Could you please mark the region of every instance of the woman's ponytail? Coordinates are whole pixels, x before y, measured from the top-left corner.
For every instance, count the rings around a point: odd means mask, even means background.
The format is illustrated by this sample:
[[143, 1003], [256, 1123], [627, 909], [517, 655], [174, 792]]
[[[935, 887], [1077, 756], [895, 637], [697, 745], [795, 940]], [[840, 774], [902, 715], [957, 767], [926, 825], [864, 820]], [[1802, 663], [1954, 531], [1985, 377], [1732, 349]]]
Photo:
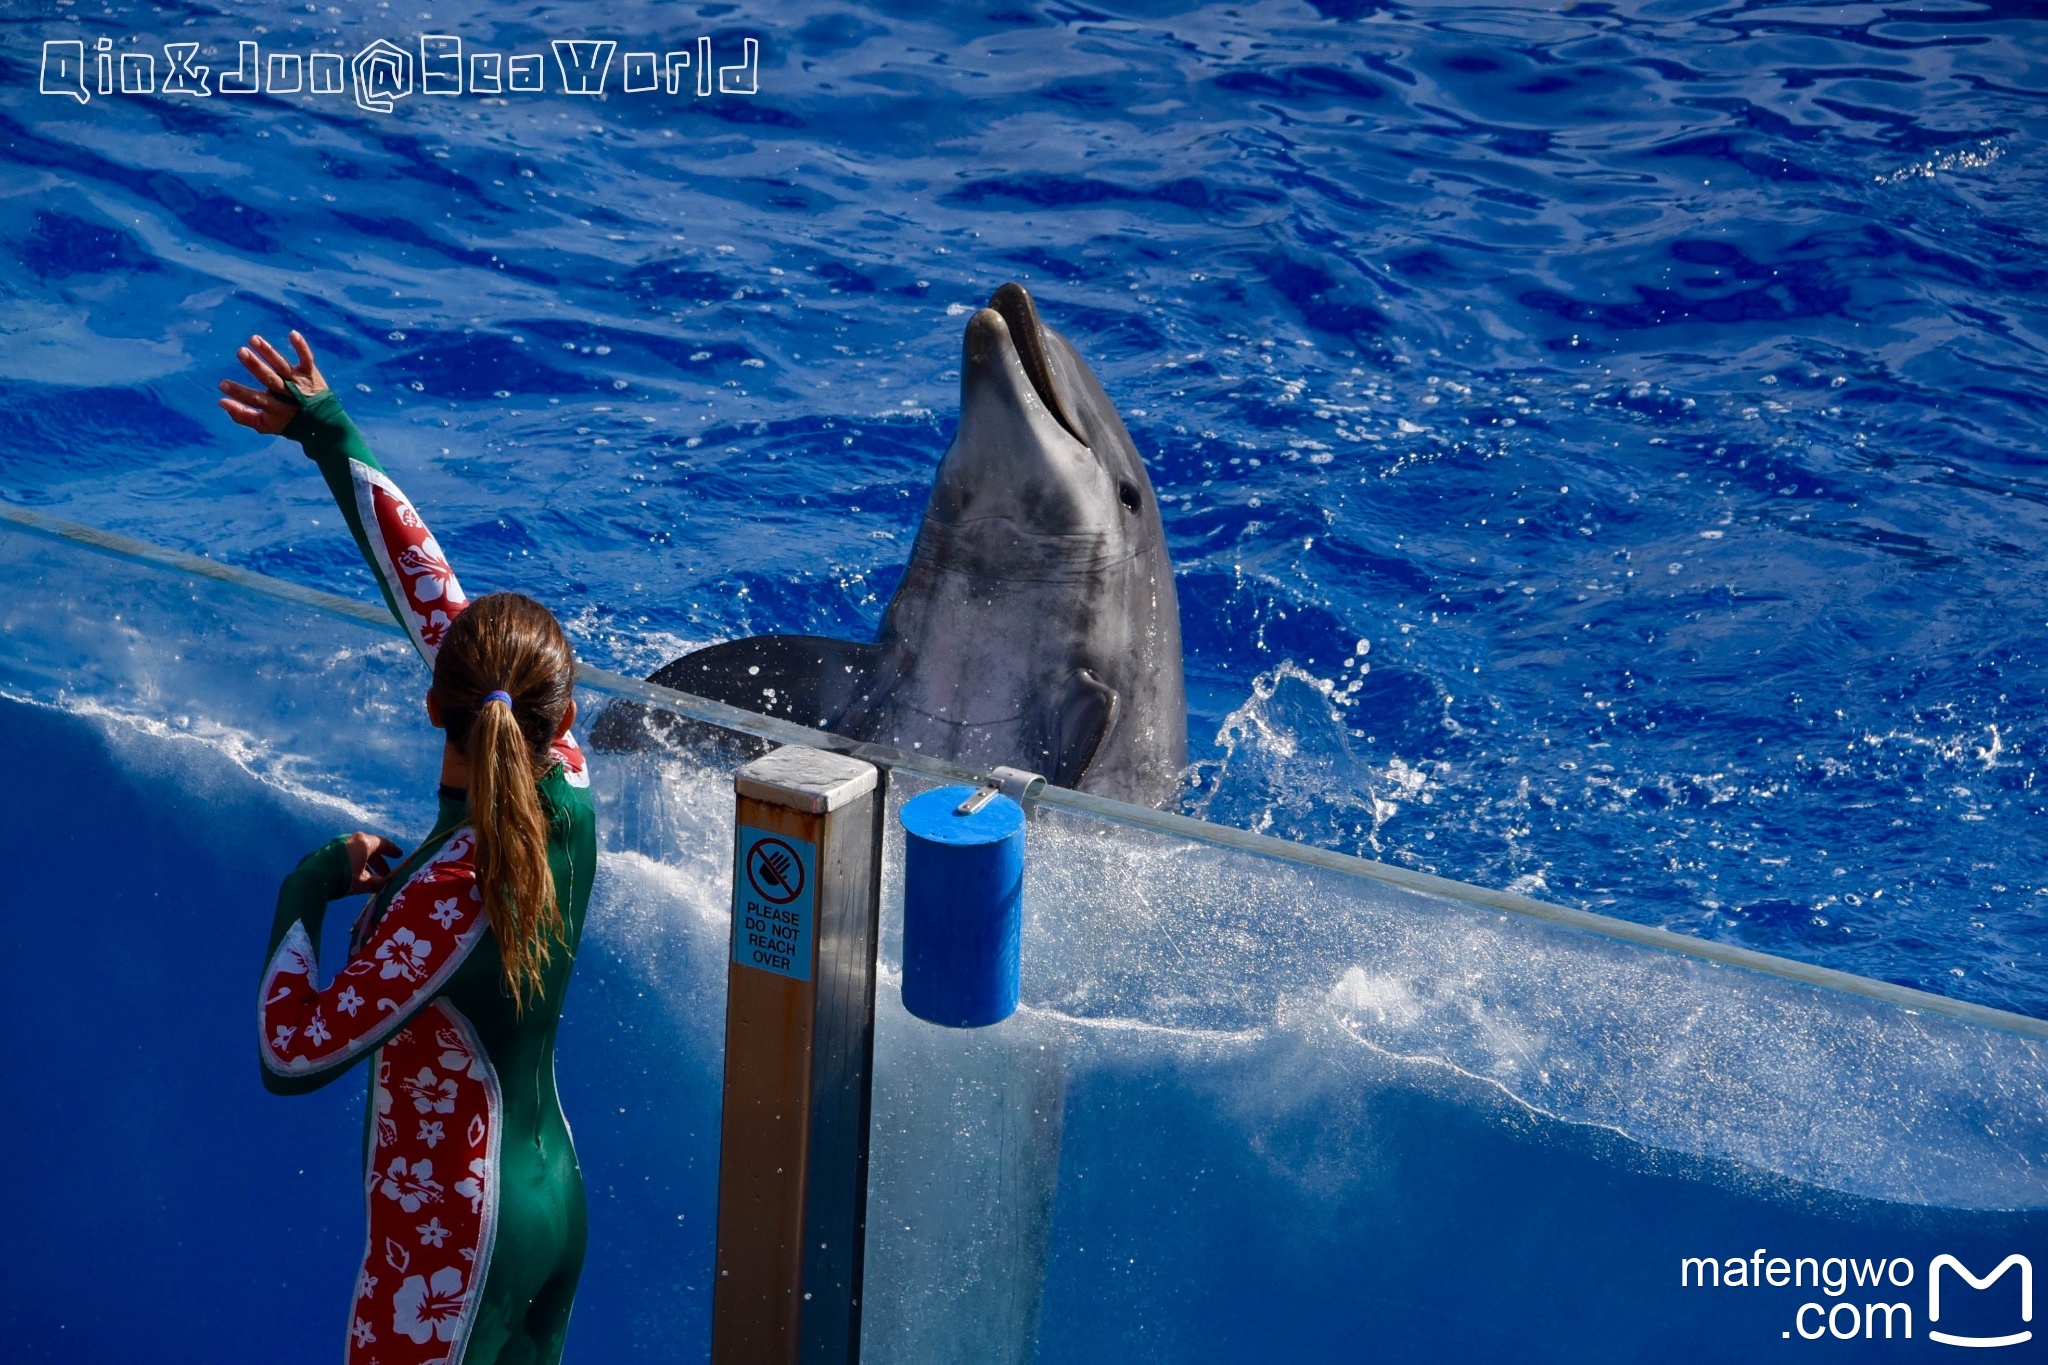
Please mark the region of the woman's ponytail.
[[467, 747], [477, 880], [485, 895], [487, 914], [500, 948], [507, 982], [517, 1007], [523, 1009], [526, 994], [540, 990], [542, 974], [550, 958], [550, 941], [562, 937], [562, 921], [547, 855], [547, 822], [540, 803], [534, 766], [510, 702], [490, 701], [478, 712]]
[[541, 991], [553, 944], [566, 941], [564, 923], [548, 857], [548, 818], [537, 786], [548, 765], [548, 751], [573, 696], [573, 657], [553, 615], [532, 599], [515, 594], [493, 594], [473, 601], [444, 636], [436, 662], [434, 688], [449, 740], [464, 752], [470, 772], [469, 804], [474, 832], [477, 882], [502, 959], [506, 985], [518, 1010]]

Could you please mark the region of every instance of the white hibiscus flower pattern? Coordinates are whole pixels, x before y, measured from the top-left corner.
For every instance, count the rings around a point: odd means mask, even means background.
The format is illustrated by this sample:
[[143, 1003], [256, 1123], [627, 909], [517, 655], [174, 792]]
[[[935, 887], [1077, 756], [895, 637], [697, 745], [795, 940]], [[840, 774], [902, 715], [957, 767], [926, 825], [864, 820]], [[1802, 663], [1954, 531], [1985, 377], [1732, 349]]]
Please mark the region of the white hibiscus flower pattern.
[[432, 943], [416, 936], [412, 930], [401, 928], [376, 946], [375, 956], [381, 965], [379, 975], [386, 980], [401, 978], [409, 982], [421, 980], [426, 974], [426, 963], [432, 952]]
[[409, 1164], [405, 1157], [393, 1157], [381, 1182], [380, 1191], [386, 1198], [396, 1200], [406, 1213], [416, 1212], [424, 1205], [442, 1201], [443, 1186], [433, 1179], [433, 1165], [431, 1159], [420, 1159]]
[[431, 1067], [422, 1067], [418, 1073], [401, 1081], [399, 1086], [412, 1100], [416, 1110], [422, 1114], [433, 1113], [448, 1114], [453, 1112], [458, 1086], [455, 1079], [438, 1076]]
[[496, 1076], [468, 1021], [445, 998], [436, 1000], [409, 1026], [392, 1035], [379, 1051], [372, 1103], [405, 1114], [402, 1124], [379, 1112], [368, 1170], [371, 1255], [360, 1274], [348, 1348], [350, 1365], [428, 1365], [460, 1357], [473, 1318], [474, 1290], [487, 1275], [496, 1209]]
[[472, 1079], [482, 1080], [484, 1063], [480, 1057], [471, 1052], [466, 1041], [455, 1030], [437, 1030], [436, 1042], [442, 1049], [438, 1060], [441, 1067], [452, 1074], [467, 1075]]
[[416, 1275], [406, 1278], [394, 1297], [392, 1330], [419, 1344], [434, 1340], [447, 1343], [453, 1340], [465, 1303], [463, 1274], [459, 1268], [450, 1266], [436, 1270], [430, 1278]]
[[469, 1163], [471, 1175], [455, 1183], [454, 1192], [470, 1200], [473, 1211], [480, 1212], [486, 1194], [489, 1178], [489, 1162], [481, 1157]]

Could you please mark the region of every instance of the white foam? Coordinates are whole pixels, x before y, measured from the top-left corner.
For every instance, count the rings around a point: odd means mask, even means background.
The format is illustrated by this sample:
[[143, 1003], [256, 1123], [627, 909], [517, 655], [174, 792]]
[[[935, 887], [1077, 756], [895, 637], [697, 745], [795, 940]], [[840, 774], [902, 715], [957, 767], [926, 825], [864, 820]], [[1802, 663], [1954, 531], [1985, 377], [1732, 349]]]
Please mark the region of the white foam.
[[61, 696], [49, 701], [0, 686], [0, 699], [71, 715], [98, 723], [99, 730], [131, 765], [147, 761], [142, 752], [119, 741], [123, 731], [171, 744], [196, 746], [225, 761], [255, 781], [294, 800], [337, 813], [360, 828], [391, 828], [395, 821], [390, 812], [364, 805], [320, 786], [323, 775], [307, 772], [308, 764], [298, 755], [280, 751], [252, 732], [214, 722], [184, 718], [182, 724], [88, 699]]

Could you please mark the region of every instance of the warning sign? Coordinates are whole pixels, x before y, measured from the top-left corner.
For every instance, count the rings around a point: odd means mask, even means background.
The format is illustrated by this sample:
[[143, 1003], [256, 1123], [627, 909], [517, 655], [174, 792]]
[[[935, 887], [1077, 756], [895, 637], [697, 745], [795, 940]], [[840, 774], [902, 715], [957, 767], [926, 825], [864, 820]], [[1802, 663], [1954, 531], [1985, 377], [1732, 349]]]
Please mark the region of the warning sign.
[[805, 840], [741, 825], [738, 831], [737, 873], [734, 887], [732, 961], [806, 982], [811, 979], [811, 961], [816, 902], [814, 845]]

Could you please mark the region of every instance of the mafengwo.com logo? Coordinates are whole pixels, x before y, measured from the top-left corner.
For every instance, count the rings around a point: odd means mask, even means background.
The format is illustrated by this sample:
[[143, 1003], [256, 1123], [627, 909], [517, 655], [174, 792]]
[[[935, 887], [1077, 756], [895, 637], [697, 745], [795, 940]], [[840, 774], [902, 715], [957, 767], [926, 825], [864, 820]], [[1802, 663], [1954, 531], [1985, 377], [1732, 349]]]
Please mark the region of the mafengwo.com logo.
[[1922, 1267], [1909, 1257], [1782, 1257], [1760, 1247], [1746, 1257], [1681, 1257], [1679, 1282], [1684, 1289], [1792, 1291], [1784, 1296], [1789, 1324], [1779, 1334], [1788, 1341], [1924, 1341], [1931, 1346], [1991, 1349], [2021, 1346], [2033, 1341], [2033, 1266], [2028, 1256], [2013, 1252], [1980, 1272], [1951, 1253], [1936, 1254]]
[[759, 42], [750, 36], [739, 40], [738, 61], [718, 65], [710, 35], [672, 51], [653, 43], [644, 50], [623, 50], [618, 39], [552, 38], [544, 51], [507, 52], [466, 49], [460, 35], [419, 34], [416, 47], [377, 38], [352, 53], [267, 49], [255, 39], [234, 40], [235, 66], [204, 58], [207, 50], [197, 41], [125, 43], [119, 49], [111, 36], [43, 42], [40, 92], [86, 104], [98, 97], [203, 98], [263, 95], [319, 100], [349, 98], [364, 112], [388, 114], [413, 95], [507, 97], [552, 93], [604, 98], [610, 92], [642, 97], [758, 94]]

